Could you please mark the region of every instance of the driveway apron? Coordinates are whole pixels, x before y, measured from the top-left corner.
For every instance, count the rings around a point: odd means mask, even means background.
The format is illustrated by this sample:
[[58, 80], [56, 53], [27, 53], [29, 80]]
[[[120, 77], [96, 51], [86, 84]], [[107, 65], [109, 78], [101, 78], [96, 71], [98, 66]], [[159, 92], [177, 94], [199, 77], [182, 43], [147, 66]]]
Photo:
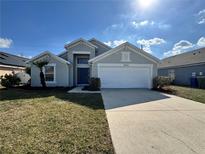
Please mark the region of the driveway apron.
[[194, 101], [171, 95], [164, 94], [154, 91], [142, 89], [102, 89], [102, 95], [110, 130], [114, 147], [117, 154], [192, 154], [205, 154], [205, 105]]

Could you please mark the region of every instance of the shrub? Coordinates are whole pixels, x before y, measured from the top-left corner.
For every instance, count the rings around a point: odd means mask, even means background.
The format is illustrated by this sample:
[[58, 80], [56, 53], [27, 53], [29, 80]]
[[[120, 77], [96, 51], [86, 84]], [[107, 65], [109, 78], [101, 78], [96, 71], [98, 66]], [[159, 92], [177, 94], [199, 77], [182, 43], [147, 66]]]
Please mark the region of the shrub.
[[92, 77], [94, 78], [90, 78], [89, 86], [91, 89], [92, 90], [96, 91], [100, 90], [101, 84], [100, 78], [96, 78]]
[[156, 89], [161, 89], [165, 86], [166, 86], [170, 85], [172, 81], [170, 77], [166, 76], [158, 76], [154, 78], [153, 81], [153, 88]]
[[96, 78], [92, 77], [91, 79], [90, 77], [89, 86], [85, 86], [82, 90], [96, 91], [99, 91], [101, 86], [101, 83], [100, 78]]
[[8, 88], [9, 87], [13, 87], [19, 85], [21, 80], [20, 81], [20, 77], [19, 79], [15, 74], [8, 74], [10, 75], [6, 74], [3, 76], [1, 76], [0, 80], [1, 78], [1, 85]]
[[205, 76], [198, 76], [197, 79], [198, 87], [201, 88], [205, 89]]

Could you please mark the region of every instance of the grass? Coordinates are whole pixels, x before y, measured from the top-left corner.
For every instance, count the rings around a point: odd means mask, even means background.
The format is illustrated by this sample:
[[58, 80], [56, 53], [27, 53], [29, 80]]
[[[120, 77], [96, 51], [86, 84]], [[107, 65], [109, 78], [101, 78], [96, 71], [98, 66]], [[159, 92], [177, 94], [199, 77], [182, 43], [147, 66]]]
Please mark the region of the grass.
[[199, 89], [187, 87], [177, 86], [170, 86], [170, 87], [173, 92], [173, 94], [177, 95], [178, 96], [193, 100], [198, 102], [205, 103], [205, 89]]
[[74, 153], [114, 153], [103, 104], [102, 99], [100, 94], [69, 94], [64, 90], [33, 90], [13, 89], [5, 90], [0, 88], [0, 153]]

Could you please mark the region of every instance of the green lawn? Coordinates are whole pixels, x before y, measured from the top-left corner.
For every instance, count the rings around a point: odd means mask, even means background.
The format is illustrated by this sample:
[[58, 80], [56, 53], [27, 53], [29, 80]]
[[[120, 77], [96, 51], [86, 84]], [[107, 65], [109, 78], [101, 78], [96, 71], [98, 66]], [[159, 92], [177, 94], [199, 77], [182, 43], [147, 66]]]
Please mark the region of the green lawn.
[[205, 103], [205, 89], [199, 89], [186, 87], [178, 86], [170, 86], [170, 87], [173, 91], [173, 92], [175, 95], [189, 99], [203, 103]]
[[103, 104], [102, 99], [100, 94], [69, 94], [64, 90], [33, 90], [13, 89], [5, 90], [0, 88], [0, 153], [78, 153], [114, 153]]

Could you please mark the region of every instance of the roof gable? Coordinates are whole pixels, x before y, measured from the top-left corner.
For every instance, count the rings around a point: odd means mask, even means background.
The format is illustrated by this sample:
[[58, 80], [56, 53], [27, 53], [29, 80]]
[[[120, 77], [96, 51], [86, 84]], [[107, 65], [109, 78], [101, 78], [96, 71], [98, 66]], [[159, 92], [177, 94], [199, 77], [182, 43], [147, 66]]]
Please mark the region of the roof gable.
[[94, 45], [88, 41], [82, 38], [75, 40], [71, 42], [70, 43], [65, 45], [65, 48], [68, 49], [79, 44], [80, 43], [82, 43], [92, 48], [96, 48], [98, 47]]
[[131, 44], [127, 42], [126, 42], [122, 44], [102, 54], [94, 58], [89, 60], [90, 63], [99, 61], [100, 60], [107, 57], [108, 56], [114, 54], [114, 53], [120, 51], [123, 47], [126, 50], [128, 48], [133, 51], [137, 53], [138, 54], [139, 54], [147, 59], [156, 63], [159, 63], [160, 60], [159, 59], [144, 51]]
[[93, 38], [88, 41], [92, 43], [94, 42], [99, 45], [109, 50], [112, 49], [111, 47], [96, 39], [97, 38]]
[[63, 59], [55, 55], [48, 51], [44, 51], [46, 52], [43, 52], [40, 54], [27, 61], [26, 63], [30, 63], [33, 62], [38, 59], [46, 55], [48, 55], [57, 60], [58, 61], [62, 62], [60, 63], [70, 64], [70, 62]]

